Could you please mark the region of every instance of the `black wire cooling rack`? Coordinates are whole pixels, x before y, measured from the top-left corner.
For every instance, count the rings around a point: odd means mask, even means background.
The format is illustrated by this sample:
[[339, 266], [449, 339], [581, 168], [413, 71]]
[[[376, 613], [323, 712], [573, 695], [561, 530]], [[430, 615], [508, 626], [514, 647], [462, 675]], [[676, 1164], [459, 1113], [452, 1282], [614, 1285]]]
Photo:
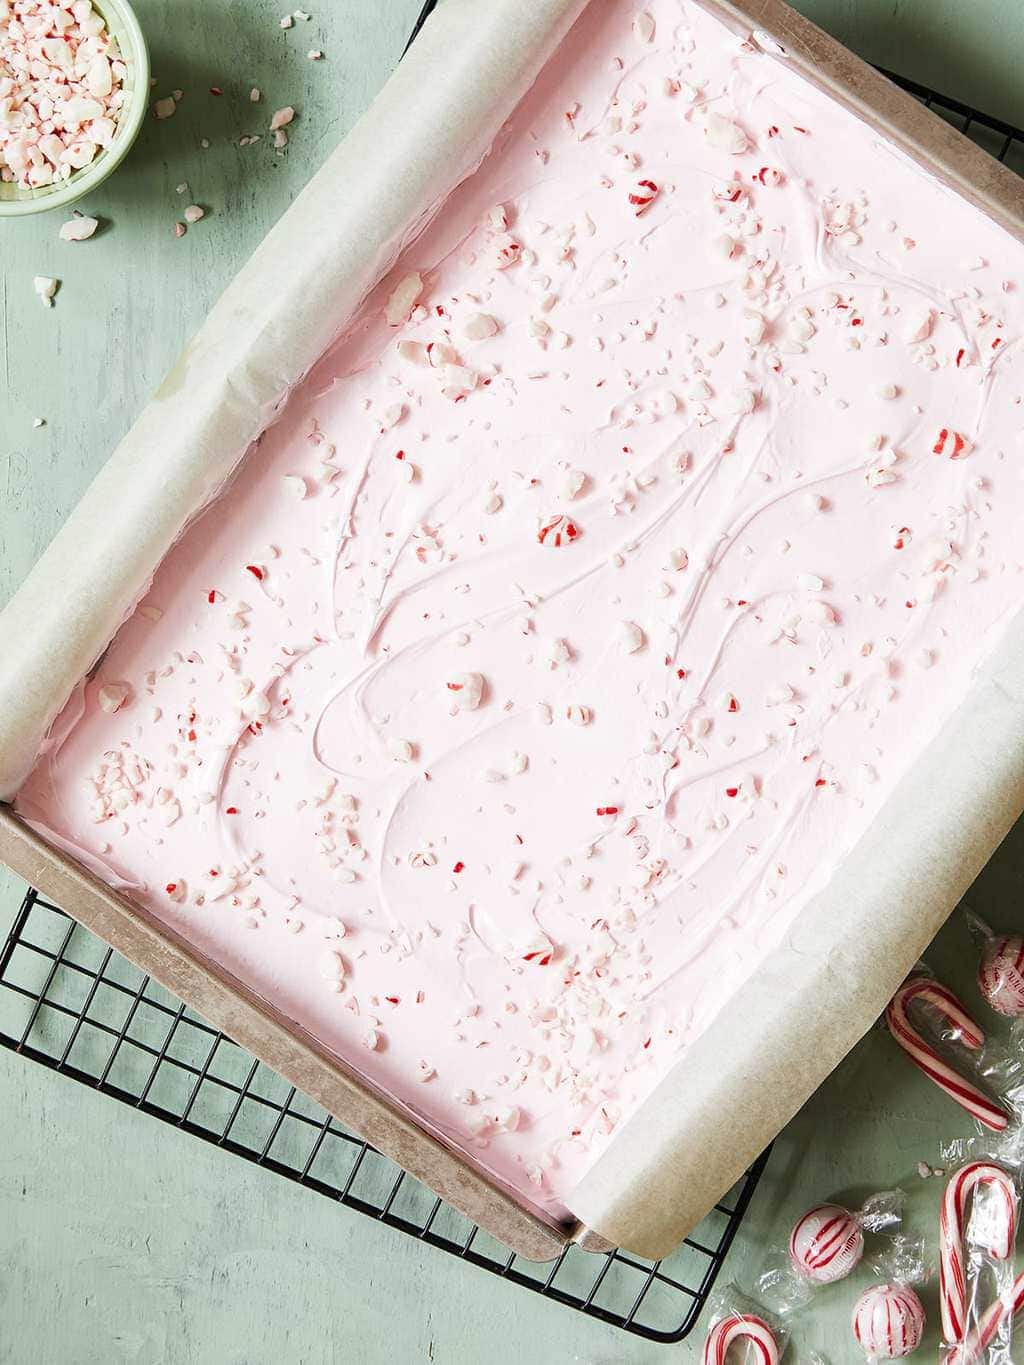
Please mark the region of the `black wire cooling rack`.
[[[671, 1257], [654, 1263], [616, 1251], [600, 1256], [570, 1247], [551, 1265], [535, 1265], [513, 1254], [336, 1121], [49, 902], [28, 890], [0, 953], [0, 1045], [44, 1066], [498, 1276], [614, 1326], [658, 1342], [677, 1342], [687, 1335], [700, 1316], [767, 1161], [767, 1152]], [[1019, 174], [1024, 174], [1024, 131], [893, 73], [884, 73]], [[416, 28], [434, 6], [430, 0]]]
[[756, 1187], [767, 1153], [671, 1257], [656, 1264], [616, 1251], [598, 1256], [571, 1246], [553, 1263], [538, 1265], [516, 1256], [356, 1136], [52, 904], [28, 890], [0, 954], [0, 1045], [25, 1057], [509, 1281], [620, 1328], [657, 1341], [680, 1341], [697, 1320]]

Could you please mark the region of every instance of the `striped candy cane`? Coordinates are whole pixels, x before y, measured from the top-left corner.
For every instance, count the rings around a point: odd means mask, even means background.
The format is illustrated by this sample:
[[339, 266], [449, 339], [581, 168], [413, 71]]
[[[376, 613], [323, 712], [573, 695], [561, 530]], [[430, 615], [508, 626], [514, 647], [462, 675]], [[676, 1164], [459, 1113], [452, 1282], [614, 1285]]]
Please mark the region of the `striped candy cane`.
[[993, 1222], [991, 1241], [984, 1249], [996, 1260], [1006, 1260], [1012, 1255], [1016, 1234], [1018, 1197], [1014, 1182], [1004, 1170], [993, 1164], [979, 1161], [969, 1163], [956, 1172], [947, 1184], [940, 1213], [940, 1301], [943, 1335], [948, 1344], [958, 1343], [964, 1339], [967, 1327], [968, 1288], [963, 1244], [968, 1205], [975, 1191], [984, 1186], [991, 1186], [999, 1195], [998, 1215]]
[[893, 1038], [924, 1073], [972, 1116], [994, 1131], [1004, 1131], [1009, 1121], [1007, 1113], [980, 1090], [950, 1067], [913, 1027], [908, 1016], [909, 1006], [916, 1000], [932, 1005], [956, 1032], [958, 1042], [975, 1051], [980, 1050], [985, 1040], [982, 1030], [974, 1023], [957, 997], [942, 984], [924, 976], [910, 978], [898, 990], [886, 1010], [886, 1020]]
[[977, 1326], [967, 1336], [964, 1341], [954, 1345], [945, 1355], [943, 1365], [977, 1365], [998, 1334], [1004, 1322], [1024, 1311], [1024, 1271], [1017, 1276], [1009, 1293], [992, 1304], [982, 1316]]
[[732, 1344], [741, 1340], [749, 1341], [757, 1355], [757, 1365], [778, 1365], [781, 1355], [776, 1337], [767, 1323], [755, 1314], [731, 1313], [714, 1324], [709, 1331], [705, 1344], [703, 1358], [704, 1365], [725, 1365], [727, 1355]]

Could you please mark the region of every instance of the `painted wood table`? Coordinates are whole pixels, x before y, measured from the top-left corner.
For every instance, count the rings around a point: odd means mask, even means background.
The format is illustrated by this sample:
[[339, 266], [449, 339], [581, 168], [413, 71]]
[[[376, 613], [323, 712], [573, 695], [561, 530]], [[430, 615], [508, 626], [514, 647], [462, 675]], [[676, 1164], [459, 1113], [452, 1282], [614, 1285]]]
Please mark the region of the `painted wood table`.
[[[0, 1363], [158, 1361], [163, 1365], [293, 1362], [494, 1362], [621, 1362], [698, 1359], [698, 1341], [661, 1347], [624, 1334], [508, 1285], [16, 1057], [0, 1051]], [[152, 49], [157, 95], [185, 92], [174, 118], [148, 123], [126, 166], [82, 208], [102, 218], [102, 231], [85, 246], [58, 241], [59, 213], [0, 225], [0, 602], [14, 590], [230, 277], [372, 97], [402, 50], [421, 0], [320, 0], [310, 18], [281, 29], [282, 6], [266, 0], [135, 0]], [[871, 1190], [900, 1184], [909, 1191], [910, 1223], [933, 1239], [941, 1181], [919, 1177], [917, 1163], [943, 1164], [942, 1143], [967, 1131], [957, 1112], [904, 1061], [885, 1034], [876, 1029], [783, 1134], [728, 1262], [726, 1276], [750, 1285], [804, 1207], [830, 1196], [856, 1203]], [[1018, 0], [799, 0], [799, 8], [869, 58], [1024, 125], [1024, 93], [1018, 75], [1023, 43]], [[847, 1326], [852, 1301], [871, 1277], [867, 1268], [817, 1298], [794, 1322], [794, 1362], [820, 1351], [832, 1365], [861, 1359]], [[970, 895], [974, 907], [999, 926], [1020, 925], [1024, 829], [1017, 828]], [[928, 954], [936, 970], [970, 997], [974, 950], [958, 916]], [[288, 149], [279, 155], [266, 135], [270, 111], [288, 103], [299, 110]], [[61, 278], [56, 308], [44, 311], [31, 289], [35, 274]], [[0, 874], [0, 930], [5, 930], [21, 894], [13, 879]], [[201, 204], [207, 215], [178, 240], [172, 230], [187, 203]], [[932, 1284], [923, 1295], [934, 1319], [937, 1298]], [[920, 1358], [935, 1359], [935, 1333]]]

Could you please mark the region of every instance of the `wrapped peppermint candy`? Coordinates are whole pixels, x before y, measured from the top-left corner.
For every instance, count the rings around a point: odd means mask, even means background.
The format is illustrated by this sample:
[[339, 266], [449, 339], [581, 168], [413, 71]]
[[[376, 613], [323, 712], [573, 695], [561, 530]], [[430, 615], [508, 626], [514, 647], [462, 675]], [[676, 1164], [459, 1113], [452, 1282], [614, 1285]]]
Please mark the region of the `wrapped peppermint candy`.
[[855, 1303], [851, 1317], [851, 1327], [855, 1338], [869, 1361], [899, 1359], [911, 1354], [921, 1343], [926, 1323], [926, 1314], [915, 1286], [923, 1282], [927, 1276], [923, 1240], [898, 1234], [891, 1238], [888, 1246], [870, 1262], [869, 1268], [878, 1281], [862, 1293]]
[[791, 1263], [798, 1274], [817, 1284], [829, 1284], [844, 1278], [858, 1265], [864, 1253], [864, 1236], [861, 1222], [856, 1214], [837, 1204], [822, 1204], [811, 1209], [798, 1220], [792, 1231], [789, 1250]]
[[990, 1042], [963, 1002], [920, 962], [893, 996], [884, 1016], [891, 1036], [919, 1070], [976, 1121], [980, 1127], [994, 1133], [1004, 1133], [1016, 1113], [1015, 1089], [1019, 1086], [1020, 1061], [996, 1042]]
[[927, 1317], [920, 1299], [913, 1288], [904, 1283], [882, 1283], [868, 1288], [855, 1303], [851, 1319], [853, 1335], [869, 1360], [886, 1360], [902, 1358], [912, 1353], [921, 1343]]
[[968, 909], [965, 913], [970, 932], [981, 952], [977, 977], [979, 990], [989, 1007], [1001, 1015], [1016, 1018], [1024, 1016], [1024, 936], [1014, 933], [998, 934], [981, 918]]
[[900, 1190], [882, 1191], [868, 1199], [860, 1209], [852, 1210], [833, 1202], [825, 1202], [808, 1209], [793, 1226], [785, 1258], [776, 1256], [758, 1282], [759, 1293], [782, 1313], [806, 1303], [817, 1289], [843, 1279], [855, 1269], [864, 1255], [866, 1234], [895, 1233], [900, 1224], [904, 1195]]
[[[734, 1283], [715, 1293], [711, 1301], [711, 1313], [702, 1358], [703, 1365], [725, 1365], [734, 1360], [745, 1359], [759, 1365], [779, 1365], [786, 1348], [788, 1336], [779, 1317], [741, 1291]], [[748, 1349], [745, 1357], [741, 1352], [741, 1345]]]
[[1008, 1308], [1017, 1293], [1013, 1259], [1020, 1214], [1021, 1136], [1016, 1133], [1003, 1140], [995, 1151], [984, 1151], [979, 1140], [949, 1144], [952, 1172], [947, 1176], [939, 1218], [939, 1297], [943, 1339], [949, 1358], [962, 1362], [984, 1359], [992, 1365], [1010, 1360], [1010, 1338], [1015, 1311]]

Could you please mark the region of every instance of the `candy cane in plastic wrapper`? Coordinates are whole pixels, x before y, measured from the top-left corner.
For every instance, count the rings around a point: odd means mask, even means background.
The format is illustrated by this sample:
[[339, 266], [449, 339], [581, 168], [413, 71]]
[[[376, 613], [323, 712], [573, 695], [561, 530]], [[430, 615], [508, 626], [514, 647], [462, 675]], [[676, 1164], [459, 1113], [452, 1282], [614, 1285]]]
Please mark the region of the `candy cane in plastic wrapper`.
[[1010, 1291], [991, 1305], [982, 1316], [978, 1324], [963, 1341], [952, 1346], [943, 1359], [943, 1365], [977, 1365], [996, 1339], [1004, 1325], [1024, 1310], [1024, 1271], [1016, 1277]]
[[731, 1346], [741, 1340], [749, 1342], [754, 1349], [757, 1365], [779, 1365], [781, 1354], [778, 1341], [772, 1329], [765, 1320], [755, 1314], [733, 1312], [723, 1317], [712, 1326], [706, 1338], [703, 1356], [703, 1365], [724, 1365]]
[[927, 976], [915, 976], [906, 981], [896, 993], [886, 1010], [886, 1021], [893, 1038], [919, 1068], [937, 1085], [983, 1125], [997, 1132], [1004, 1131], [1009, 1121], [1007, 1112], [946, 1063], [910, 1022], [908, 1011], [914, 1001], [930, 1005], [944, 1018], [955, 1032], [957, 1042], [974, 1051], [981, 1051], [986, 1036], [971, 1018], [958, 998], [942, 984]]
[[997, 1207], [990, 1226], [986, 1227], [983, 1248], [995, 1260], [1006, 1261], [1012, 1254], [1016, 1235], [1018, 1198], [1014, 1181], [1004, 1169], [992, 1163], [976, 1160], [964, 1166], [953, 1175], [946, 1188], [940, 1214], [940, 1305], [944, 1340], [949, 1344], [961, 1343], [967, 1330], [968, 1289], [964, 1242], [968, 1204], [977, 1190], [987, 1186], [997, 1194]]

